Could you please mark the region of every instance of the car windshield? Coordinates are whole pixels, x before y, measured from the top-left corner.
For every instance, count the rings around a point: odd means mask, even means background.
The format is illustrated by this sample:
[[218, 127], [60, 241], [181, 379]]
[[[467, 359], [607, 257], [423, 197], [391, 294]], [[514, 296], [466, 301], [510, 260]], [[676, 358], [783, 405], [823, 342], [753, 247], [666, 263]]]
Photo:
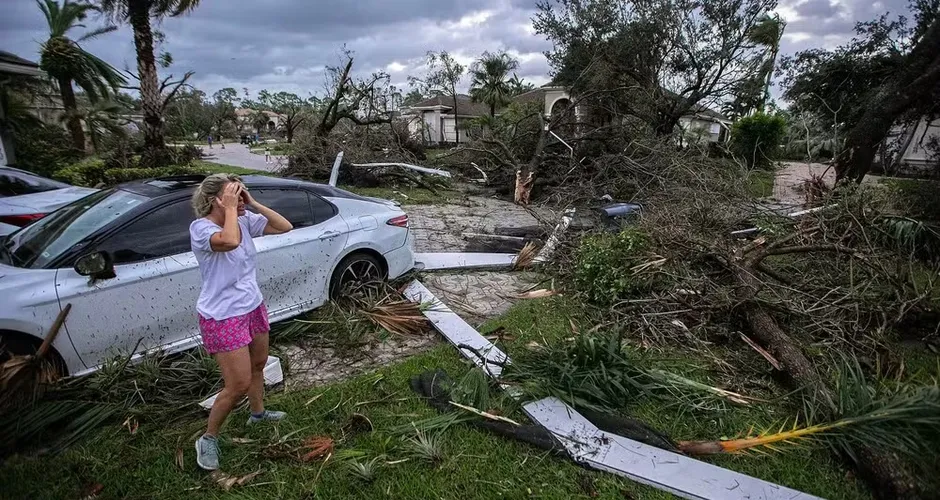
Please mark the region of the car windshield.
[[7, 169], [0, 169], [0, 198], [5, 197], [24, 195], [71, 187], [67, 184], [63, 183], [31, 174], [27, 172]]
[[104, 190], [79, 200], [60, 209], [13, 234], [3, 243], [4, 251], [2, 257], [5, 263], [19, 267], [42, 268], [103, 227], [147, 200], [144, 196], [121, 190]]

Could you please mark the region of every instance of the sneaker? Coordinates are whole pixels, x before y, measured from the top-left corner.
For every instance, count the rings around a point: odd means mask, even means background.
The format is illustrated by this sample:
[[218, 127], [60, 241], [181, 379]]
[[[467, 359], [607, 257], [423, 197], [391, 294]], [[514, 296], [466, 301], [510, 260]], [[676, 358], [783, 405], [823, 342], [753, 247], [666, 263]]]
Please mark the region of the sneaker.
[[256, 415], [252, 414], [249, 419], [247, 424], [251, 424], [258, 423], [264, 421], [277, 421], [281, 420], [286, 417], [286, 413], [280, 411], [264, 410], [260, 415]]
[[195, 442], [197, 464], [203, 469], [208, 470], [215, 470], [219, 468], [219, 451], [217, 438], [204, 435]]

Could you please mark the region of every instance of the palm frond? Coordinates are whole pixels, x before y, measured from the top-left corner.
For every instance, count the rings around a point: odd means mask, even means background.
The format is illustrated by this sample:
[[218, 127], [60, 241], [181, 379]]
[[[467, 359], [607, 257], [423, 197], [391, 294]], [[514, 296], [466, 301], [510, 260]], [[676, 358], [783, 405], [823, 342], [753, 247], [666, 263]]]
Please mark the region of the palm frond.
[[81, 36], [77, 41], [81, 42], [94, 39], [102, 35], [116, 31], [119, 27], [112, 25], [108, 25], [93, 30]]

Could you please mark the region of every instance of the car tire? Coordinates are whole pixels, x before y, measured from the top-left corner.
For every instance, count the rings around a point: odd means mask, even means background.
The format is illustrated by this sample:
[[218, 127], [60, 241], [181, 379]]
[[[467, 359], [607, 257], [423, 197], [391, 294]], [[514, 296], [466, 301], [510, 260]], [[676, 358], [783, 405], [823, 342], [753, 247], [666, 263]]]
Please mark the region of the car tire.
[[[35, 354], [41, 344], [40, 340], [28, 335], [17, 332], [3, 331], [0, 334], [0, 364], [4, 363], [13, 356], [22, 356]], [[67, 376], [68, 372], [64, 360], [52, 346], [46, 356], [61, 377]]]
[[368, 253], [358, 252], [345, 257], [336, 267], [331, 275], [330, 284], [330, 299], [334, 300], [340, 297], [346, 285], [355, 282], [364, 283], [383, 280], [386, 276], [386, 272], [382, 263], [376, 258]]

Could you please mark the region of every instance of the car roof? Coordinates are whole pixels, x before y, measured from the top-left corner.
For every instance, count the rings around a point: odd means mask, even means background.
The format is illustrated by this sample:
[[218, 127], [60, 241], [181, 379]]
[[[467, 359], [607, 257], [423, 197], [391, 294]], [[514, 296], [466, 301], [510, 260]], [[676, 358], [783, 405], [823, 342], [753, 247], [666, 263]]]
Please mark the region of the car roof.
[[[173, 194], [185, 193], [190, 194], [208, 175], [183, 175], [181, 176], [172, 176], [132, 181], [118, 185], [117, 188], [154, 199]], [[251, 174], [240, 176], [243, 183], [250, 188], [283, 188], [287, 187], [302, 188], [324, 197], [352, 199], [362, 201], [376, 202], [376, 200], [354, 194], [332, 186], [314, 183], [300, 179]]]

